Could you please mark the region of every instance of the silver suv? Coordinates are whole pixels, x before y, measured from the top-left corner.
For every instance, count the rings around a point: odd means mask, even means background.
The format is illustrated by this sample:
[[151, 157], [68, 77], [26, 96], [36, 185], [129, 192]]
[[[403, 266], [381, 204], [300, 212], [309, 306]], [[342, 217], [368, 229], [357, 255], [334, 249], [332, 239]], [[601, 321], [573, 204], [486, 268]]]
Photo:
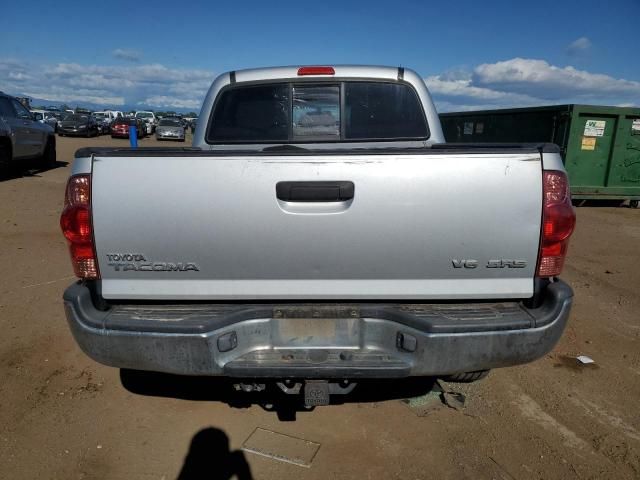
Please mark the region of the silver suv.
[[54, 130], [51, 126], [36, 121], [32, 113], [28, 110], [15, 98], [0, 92], [0, 177], [13, 167], [22, 167], [25, 160], [38, 159], [39, 167], [46, 168], [54, 166], [56, 162], [56, 148]]

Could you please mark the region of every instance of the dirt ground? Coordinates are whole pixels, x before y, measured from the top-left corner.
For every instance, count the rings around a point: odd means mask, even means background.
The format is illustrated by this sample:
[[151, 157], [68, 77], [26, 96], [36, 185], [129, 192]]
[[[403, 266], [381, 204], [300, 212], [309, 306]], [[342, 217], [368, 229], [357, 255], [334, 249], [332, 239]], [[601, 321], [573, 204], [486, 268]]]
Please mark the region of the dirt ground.
[[[229, 393], [229, 386], [222, 382], [129, 374], [94, 363], [78, 349], [66, 324], [60, 298], [73, 277], [66, 246], [58, 226], [64, 187], [75, 149], [91, 145], [127, 145], [126, 140], [58, 138], [59, 167], [45, 172], [34, 171], [0, 183], [0, 383], [0, 479], [176, 479], [187, 462], [181, 478], [229, 478], [234, 472], [241, 478], [270, 478], [534, 479], [640, 479], [640, 210], [595, 206], [577, 208], [578, 222], [564, 276], [575, 290], [575, 302], [568, 328], [554, 352], [533, 364], [492, 372], [487, 379], [470, 386], [448, 386], [467, 395], [464, 410], [439, 406], [423, 417], [398, 399], [429, 385], [393, 384], [367, 389], [344, 403], [307, 411], [271, 411], [258, 404], [261, 398]], [[240, 450], [257, 427], [313, 442], [317, 452], [307, 468]], [[572, 357], [583, 354], [594, 358], [595, 366], [580, 368]], [[142, 145], [156, 144], [154, 139], [144, 139]]]

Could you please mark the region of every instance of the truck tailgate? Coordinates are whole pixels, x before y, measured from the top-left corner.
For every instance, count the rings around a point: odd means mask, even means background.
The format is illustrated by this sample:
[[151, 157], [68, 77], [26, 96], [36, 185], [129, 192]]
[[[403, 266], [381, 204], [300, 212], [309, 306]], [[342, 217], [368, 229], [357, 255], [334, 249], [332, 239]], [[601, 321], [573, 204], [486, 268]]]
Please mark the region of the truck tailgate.
[[[426, 152], [401, 154], [225, 155], [184, 154], [180, 156], [116, 155], [94, 155], [92, 169], [93, 222], [103, 297], [110, 299], [188, 300], [313, 299], [421, 299], [524, 298], [532, 296], [541, 221], [541, 160], [539, 152], [485, 153]], [[353, 182], [353, 198], [339, 201], [289, 201], [277, 199], [276, 186], [280, 182]]]

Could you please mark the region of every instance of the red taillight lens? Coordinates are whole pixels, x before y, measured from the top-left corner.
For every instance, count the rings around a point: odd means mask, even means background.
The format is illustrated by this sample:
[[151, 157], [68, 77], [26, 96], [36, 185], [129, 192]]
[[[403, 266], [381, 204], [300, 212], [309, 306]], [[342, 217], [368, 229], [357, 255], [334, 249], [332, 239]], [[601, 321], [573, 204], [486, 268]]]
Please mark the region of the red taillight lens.
[[306, 67], [302, 67], [298, 69], [297, 74], [298, 76], [315, 75], [334, 75], [335, 71], [333, 67], [325, 66], [310, 66]]
[[60, 220], [61, 229], [68, 242], [73, 266], [76, 276], [85, 279], [97, 279], [99, 276], [93, 239], [93, 234], [91, 214], [91, 175], [76, 175], [69, 179], [66, 190], [64, 208]]
[[575, 214], [571, 202], [569, 184], [565, 173], [558, 171], [543, 171], [543, 222], [537, 276], [542, 277], [550, 277], [559, 275], [562, 270], [568, 247], [568, 242], [575, 226]]
[[85, 243], [91, 241], [91, 225], [90, 212], [88, 208], [83, 206], [69, 206], [65, 208], [61, 217], [61, 227], [64, 235], [70, 243]]

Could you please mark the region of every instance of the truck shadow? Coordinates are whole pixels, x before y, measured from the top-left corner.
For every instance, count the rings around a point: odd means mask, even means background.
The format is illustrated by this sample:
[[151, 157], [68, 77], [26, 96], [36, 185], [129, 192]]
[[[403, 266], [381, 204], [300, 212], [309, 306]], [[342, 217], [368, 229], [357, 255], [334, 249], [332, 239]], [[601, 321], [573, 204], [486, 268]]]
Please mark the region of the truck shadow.
[[[305, 412], [313, 409], [304, 406], [303, 395], [286, 395], [274, 384], [267, 384], [267, 388], [260, 392], [241, 392], [234, 390], [233, 384], [242, 380], [213, 377], [194, 377], [133, 370], [120, 369], [120, 377], [123, 387], [130, 392], [138, 395], [173, 398], [195, 401], [224, 402], [233, 408], [247, 408], [256, 405], [276, 414], [281, 421], [296, 421], [296, 412]], [[331, 405], [353, 403], [370, 403], [411, 398], [421, 396], [430, 392], [436, 383], [436, 379], [431, 377], [411, 377], [411, 378], [388, 380], [359, 380], [355, 389], [349, 395], [331, 395]]]
[[249, 465], [243, 452], [239, 450], [230, 451], [228, 437], [224, 431], [213, 427], [207, 427], [196, 433], [192, 439], [190, 446], [177, 480], [191, 480], [204, 479], [227, 480], [234, 478], [241, 480], [253, 480]]

